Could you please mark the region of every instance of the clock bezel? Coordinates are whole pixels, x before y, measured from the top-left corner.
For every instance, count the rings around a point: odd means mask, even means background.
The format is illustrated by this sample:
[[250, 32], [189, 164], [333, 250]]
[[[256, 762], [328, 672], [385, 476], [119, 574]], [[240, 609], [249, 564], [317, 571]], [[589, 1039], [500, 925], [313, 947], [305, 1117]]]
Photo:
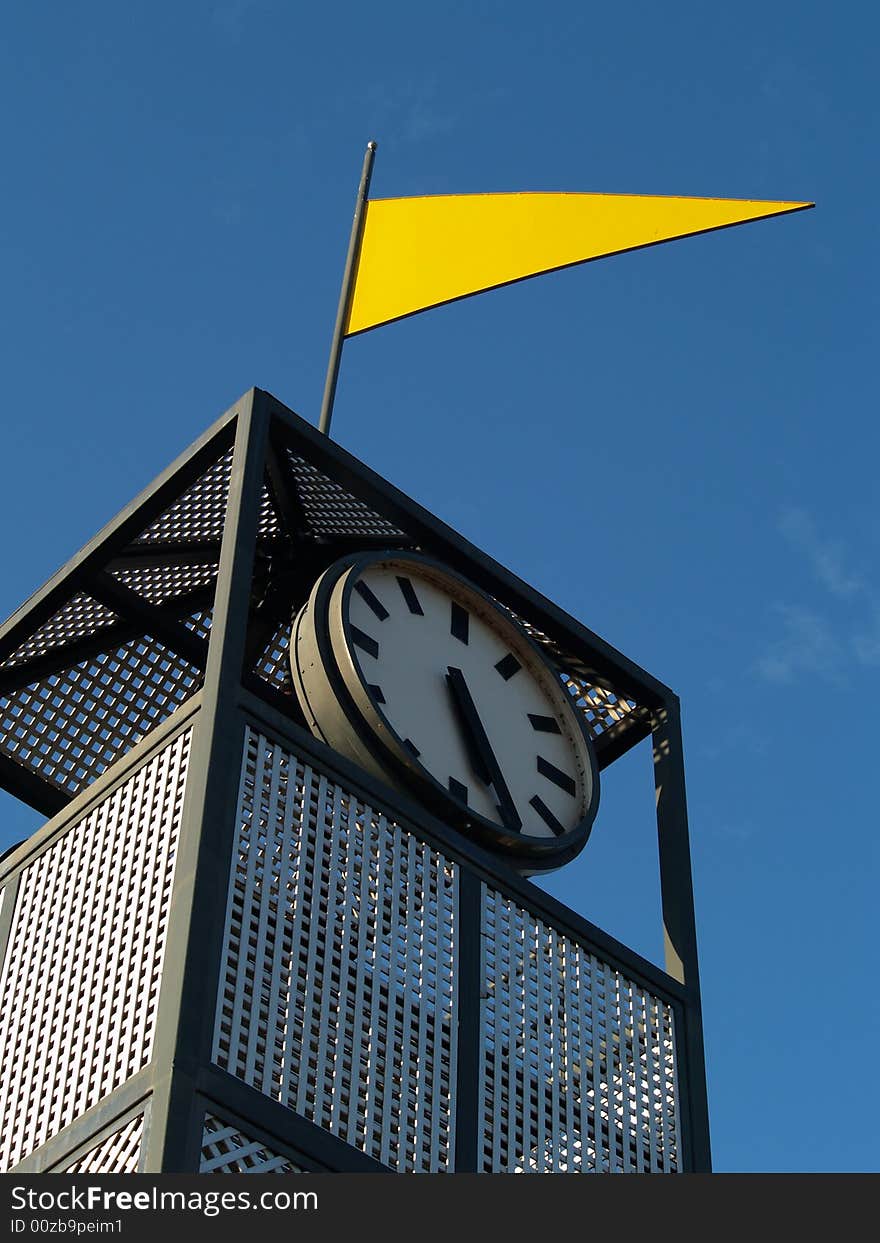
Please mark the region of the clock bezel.
[[[424, 554], [397, 548], [350, 555], [333, 563], [317, 580], [307, 601], [292, 622], [290, 650], [290, 665], [296, 692], [313, 734], [392, 786], [399, 785], [445, 823], [487, 848], [500, 851], [530, 872], [559, 867], [578, 855], [589, 839], [599, 804], [599, 771], [593, 744], [587, 725], [560, 682], [559, 675], [531, 637], [492, 597], [450, 565]], [[457, 594], [499, 631], [509, 630], [513, 646], [526, 658], [530, 671], [562, 709], [583, 752], [584, 778], [590, 782], [585, 813], [576, 824], [559, 836], [539, 837], [506, 829], [461, 802], [410, 752], [377, 703], [355, 654], [349, 605], [356, 583], [367, 568], [380, 564], [404, 567], [411, 564], [455, 599]], [[336, 645], [347, 655], [348, 671], [341, 667]], [[300, 658], [311, 660], [307, 686]], [[317, 653], [304, 650], [314, 645]]]

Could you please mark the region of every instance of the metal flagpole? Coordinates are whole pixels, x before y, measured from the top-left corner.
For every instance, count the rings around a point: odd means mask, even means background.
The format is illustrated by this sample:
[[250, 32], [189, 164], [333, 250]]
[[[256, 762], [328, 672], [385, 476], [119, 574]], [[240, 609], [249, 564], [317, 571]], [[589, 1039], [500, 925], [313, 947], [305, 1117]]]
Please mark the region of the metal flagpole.
[[353, 292], [365, 220], [365, 210], [377, 144], [372, 140], [367, 146], [355, 209], [349, 246], [331, 348], [319, 422], [319, 431], [329, 435], [329, 431], [339, 371], [347, 317]]

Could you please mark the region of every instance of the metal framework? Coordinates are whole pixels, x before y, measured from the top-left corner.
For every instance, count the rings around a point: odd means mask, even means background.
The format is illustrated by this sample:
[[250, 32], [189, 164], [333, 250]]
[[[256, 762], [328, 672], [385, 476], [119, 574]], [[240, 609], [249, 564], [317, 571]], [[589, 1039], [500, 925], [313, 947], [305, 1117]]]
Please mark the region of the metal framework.
[[[708, 1170], [710, 1164], [698, 970], [678, 702], [675, 694], [261, 390], [253, 389], [0, 628], [0, 784], [53, 819], [0, 861], [0, 1109], [6, 1168], [260, 1172], [306, 1170]], [[652, 736], [666, 970], [659, 970], [321, 743], [306, 730], [286, 671], [289, 620], [323, 570], [345, 553], [387, 547], [415, 549], [450, 564], [497, 599], [544, 648], [589, 724], [601, 768]]]

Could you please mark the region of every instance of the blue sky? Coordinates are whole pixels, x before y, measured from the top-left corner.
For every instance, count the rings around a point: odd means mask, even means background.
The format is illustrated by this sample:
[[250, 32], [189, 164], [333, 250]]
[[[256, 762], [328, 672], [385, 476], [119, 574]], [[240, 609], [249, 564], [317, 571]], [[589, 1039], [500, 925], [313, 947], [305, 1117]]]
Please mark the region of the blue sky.
[[[347, 343], [332, 431], [343, 445], [673, 688], [682, 696], [715, 1166], [722, 1171], [877, 1170], [877, 829], [873, 703], [880, 679], [880, 518], [877, 511], [876, 45], [880, 21], [870, 6], [746, 1], [730, 6], [491, 2], [312, 6], [269, 0], [97, 3], [10, 6], [0, 42], [4, 177], [0, 213], [0, 348], [4, 386], [3, 509], [6, 530], [0, 615], [11, 611], [247, 388], [258, 384], [316, 423], [357, 180], [367, 139], [378, 140], [373, 195], [550, 189], [815, 200], [818, 209], [591, 264], [434, 311]], [[546, 882], [563, 900], [653, 958], [660, 954], [650, 760], [640, 747], [608, 772], [593, 838], [579, 861]], [[36, 818], [5, 795], [0, 803], [0, 848], [33, 829]]]

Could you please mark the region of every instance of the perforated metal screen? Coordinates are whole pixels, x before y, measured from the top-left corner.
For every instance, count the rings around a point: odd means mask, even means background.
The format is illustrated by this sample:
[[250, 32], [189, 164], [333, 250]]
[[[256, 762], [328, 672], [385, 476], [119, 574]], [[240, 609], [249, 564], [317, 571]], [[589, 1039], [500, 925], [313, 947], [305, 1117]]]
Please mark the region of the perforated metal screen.
[[105, 771], [111, 764], [189, 698], [201, 683], [201, 671], [156, 640], [146, 635], [51, 676], [9, 698], [0, 697], [0, 715], [5, 736], [2, 750], [53, 786], [73, 795]]
[[222, 538], [233, 455], [234, 451], [230, 448], [170, 506], [141, 533], [136, 542], [143, 544], [173, 544], [178, 541], [215, 543]]
[[66, 828], [21, 874], [0, 986], [0, 1169], [8, 1170], [142, 1068], [150, 1060], [165, 942], [166, 924], [191, 732], [183, 731], [135, 771], [83, 817]]
[[484, 1172], [674, 1172], [680, 1167], [673, 1009], [571, 938], [491, 888], [484, 899], [485, 991], [480, 1104], [482, 1163]]
[[289, 1174], [303, 1172], [301, 1167], [262, 1142], [255, 1140], [234, 1125], [226, 1123], [211, 1113], [207, 1113], [204, 1118], [200, 1168], [201, 1173]]
[[[201, 686], [203, 671], [188, 651], [180, 652], [162, 628], [153, 634], [145, 617], [127, 617], [124, 602], [102, 602], [98, 583], [79, 590], [0, 662], [0, 753], [62, 795], [75, 796], [191, 696]], [[163, 617], [203, 640], [209, 635], [232, 461], [232, 448], [228, 448], [167, 509], [145, 527], [126, 549], [115, 549], [106, 569], [106, 580], [132, 593], [132, 600], [163, 611]]]
[[131, 1119], [65, 1168], [65, 1174], [85, 1173], [129, 1174], [138, 1172], [139, 1168], [144, 1130], [145, 1114], [141, 1113]]
[[[249, 728], [239, 798], [239, 833], [231, 878], [213, 1058], [220, 1066], [392, 1168], [403, 1170], [453, 1169], [456, 1105], [459, 939], [458, 866], [283, 747]], [[559, 928], [552, 927], [508, 897], [490, 888], [483, 900], [483, 981], [480, 1011], [479, 1167], [487, 1172], [674, 1171], [681, 1168], [673, 1007]]]
[[302, 456], [288, 448], [287, 461], [295, 482], [297, 494], [311, 532], [320, 535], [360, 535], [374, 539], [387, 538], [393, 540], [405, 534], [401, 529], [379, 514], [363, 500], [355, 496]]
[[385, 1164], [402, 1171], [440, 1171], [451, 1167], [455, 1124], [453, 1098], [456, 1068], [456, 1005], [453, 949], [457, 935], [457, 869], [452, 863], [282, 747], [248, 729], [239, 801], [239, 834], [230, 883], [224, 957], [213, 1058], [221, 1067]]
[[72, 599], [54, 614], [23, 643], [18, 646], [1, 664], [3, 668], [15, 668], [56, 648], [62, 647], [75, 640], [91, 637], [119, 620], [116, 613], [85, 593], [78, 592]]
[[289, 660], [289, 646], [292, 617], [286, 617], [277, 625], [271, 639], [265, 647], [257, 661], [254, 670], [258, 676], [271, 685], [283, 690], [292, 695], [292, 684]]
[[209, 562], [205, 564], [189, 564], [132, 566], [119, 568], [114, 571], [114, 578], [151, 604], [160, 605], [192, 593], [201, 588], [213, 586], [218, 570], [217, 563]]

